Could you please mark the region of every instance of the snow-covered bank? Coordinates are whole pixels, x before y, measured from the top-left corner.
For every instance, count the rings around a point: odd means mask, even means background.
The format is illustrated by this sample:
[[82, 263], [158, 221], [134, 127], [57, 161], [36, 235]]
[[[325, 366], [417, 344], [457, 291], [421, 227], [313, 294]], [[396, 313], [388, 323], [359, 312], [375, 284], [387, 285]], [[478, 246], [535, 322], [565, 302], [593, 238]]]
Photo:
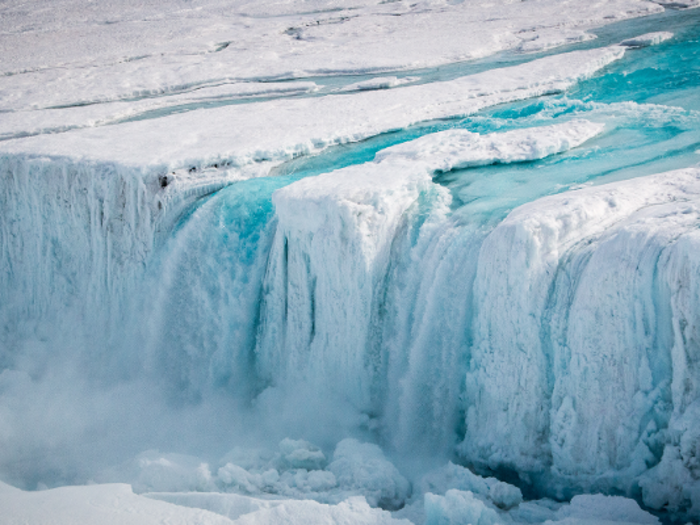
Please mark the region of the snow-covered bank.
[[165, 7], [157, 2], [118, 2], [97, 9], [86, 0], [63, 0], [46, 5], [3, 6], [0, 19], [0, 47], [3, 51], [3, 80], [0, 84], [0, 109], [34, 109], [131, 99], [193, 90], [205, 86], [263, 79], [303, 77], [333, 73], [359, 73], [431, 67], [477, 58], [510, 49], [538, 50], [592, 37], [585, 30], [621, 20], [662, 12], [660, 5], [643, 0], [614, 0], [580, 3], [541, 0], [524, 5], [510, 2], [483, 3], [431, 0], [415, 3], [372, 0], [352, 2], [327, 1], [273, 2], [177, 1]]
[[[492, 70], [449, 81], [348, 95], [331, 95], [320, 98], [281, 100], [200, 110], [148, 120], [0, 142], [0, 152], [76, 157], [139, 166], [164, 166], [168, 169], [197, 167], [225, 163], [235, 167], [265, 160], [280, 161], [317, 152], [331, 145], [359, 141], [383, 133], [405, 128], [422, 121], [452, 118], [472, 114], [486, 107], [563, 91], [623, 56], [625, 47], [614, 46], [542, 58], [521, 65]], [[20, 113], [10, 113], [3, 118], [6, 122], [24, 118]]]

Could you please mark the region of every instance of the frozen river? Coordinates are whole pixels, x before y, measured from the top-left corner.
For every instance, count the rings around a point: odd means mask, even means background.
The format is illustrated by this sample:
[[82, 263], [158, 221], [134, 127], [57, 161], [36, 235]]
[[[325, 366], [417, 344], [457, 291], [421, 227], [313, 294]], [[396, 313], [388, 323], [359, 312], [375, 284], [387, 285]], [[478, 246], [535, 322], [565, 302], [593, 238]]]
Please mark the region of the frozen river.
[[0, 518], [13, 523], [361, 523], [365, 524], [656, 523], [700, 519], [700, 10], [693, 1], [670, 5], [634, 0], [588, 2], [308, 1], [131, 3], [126, 0], [100, 7], [86, 0], [64, 0], [44, 9], [37, 1], [0, 7], [0, 227]]

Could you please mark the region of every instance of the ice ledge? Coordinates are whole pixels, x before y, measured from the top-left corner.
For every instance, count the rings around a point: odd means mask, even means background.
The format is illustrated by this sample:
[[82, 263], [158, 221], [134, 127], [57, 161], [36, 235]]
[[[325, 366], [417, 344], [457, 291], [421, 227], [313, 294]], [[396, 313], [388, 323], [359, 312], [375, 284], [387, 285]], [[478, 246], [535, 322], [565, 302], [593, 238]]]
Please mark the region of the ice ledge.
[[576, 119], [565, 123], [541, 127], [521, 129], [505, 132], [482, 135], [464, 130], [450, 130], [436, 133], [402, 144], [385, 149], [377, 153], [375, 162], [408, 162], [420, 165], [429, 173], [442, 172], [499, 163], [503, 164], [536, 160], [572, 149], [601, 133], [606, 125], [599, 123], [594, 123], [584, 119]]
[[332, 145], [362, 140], [375, 135], [408, 127], [419, 122], [468, 115], [490, 106], [563, 91], [610, 63], [621, 58], [626, 50], [623, 46], [614, 46], [551, 56], [515, 66], [485, 72], [448, 81], [429, 84], [308, 99], [280, 100], [248, 105], [206, 109], [155, 119], [0, 142], [0, 152], [68, 157], [137, 166], [165, 166], [167, 170], [196, 168], [201, 169], [216, 163], [227, 163], [235, 168], [265, 161], [280, 162], [305, 154], [312, 154]]

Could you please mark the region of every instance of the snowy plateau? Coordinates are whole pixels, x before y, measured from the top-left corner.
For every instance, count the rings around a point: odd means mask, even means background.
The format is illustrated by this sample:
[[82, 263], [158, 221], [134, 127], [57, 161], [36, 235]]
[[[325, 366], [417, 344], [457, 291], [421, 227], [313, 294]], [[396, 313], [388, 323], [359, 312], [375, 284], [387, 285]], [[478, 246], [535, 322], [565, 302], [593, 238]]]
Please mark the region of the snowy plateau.
[[700, 523], [700, 8], [699, 0], [51, 0], [0, 0], [0, 525], [225, 525], [360, 525], [675, 524]]

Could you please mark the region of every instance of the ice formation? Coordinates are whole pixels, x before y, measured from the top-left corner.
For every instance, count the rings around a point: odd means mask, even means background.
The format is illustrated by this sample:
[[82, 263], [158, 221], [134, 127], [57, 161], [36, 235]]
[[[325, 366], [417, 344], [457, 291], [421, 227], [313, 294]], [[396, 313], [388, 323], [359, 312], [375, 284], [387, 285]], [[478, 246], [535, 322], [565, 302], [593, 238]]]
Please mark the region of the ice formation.
[[700, 166], [700, 89], [698, 13], [675, 10], [697, 3], [632, 0], [506, 2], [336, 0], [236, 2], [114, 2], [99, 9], [84, 0], [59, 0], [42, 11], [34, 1], [1, 7], [0, 152], [0, 521], [11, 523], [395, 524], [646, 523], [700, 518], [700, 280]]

